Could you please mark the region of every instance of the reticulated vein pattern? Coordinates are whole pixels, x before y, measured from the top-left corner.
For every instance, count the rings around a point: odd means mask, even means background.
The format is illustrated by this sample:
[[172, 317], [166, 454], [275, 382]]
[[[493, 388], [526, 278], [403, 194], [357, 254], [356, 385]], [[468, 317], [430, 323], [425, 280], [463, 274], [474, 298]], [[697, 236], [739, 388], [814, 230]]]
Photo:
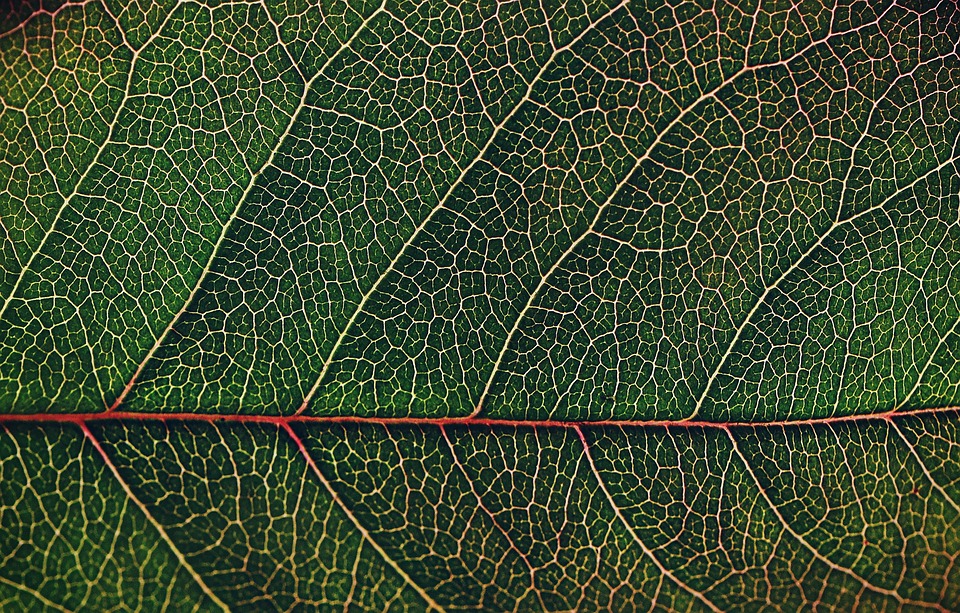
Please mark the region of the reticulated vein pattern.
[[621, 0], [551, 1], [47, 0], [5, 3], [0, 12], [0, 608], [39, 610], [892, 610], [960, 610], [960, 517], [960, 318], [960, 12], [955, 2]]

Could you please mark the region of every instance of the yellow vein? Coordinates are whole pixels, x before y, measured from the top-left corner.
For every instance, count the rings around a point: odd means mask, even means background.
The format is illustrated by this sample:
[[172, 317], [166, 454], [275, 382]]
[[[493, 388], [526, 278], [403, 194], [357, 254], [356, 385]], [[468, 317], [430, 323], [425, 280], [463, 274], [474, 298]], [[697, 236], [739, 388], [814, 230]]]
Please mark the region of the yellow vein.
[[510, 549], [521, 559], [528, 570], [530, 583], [523, 595], [516, 600], [522, 602], [526, 594], [532, 591], [536, 596], [542, 611], [546, 612], [548, 609], [539, 590], [536, 589], [535, 570], [528, 558], [518, 547], [506, 529], [502, 526], [493, 512], [488, 509], [476, 488], [465, 467], [461, 462], [445, 426], [440, 426], [439, 429], [442, 437], [449, 449], [455, 465], [464, 477], [470, 490], [477, 502], [479, 507], [505, 539]]
[[670, 571], [660, 561], [641, 539], [627, 520], [609, 492], [602, 477], [593, 460], [589, 445], [581, 429], [576, 427], [576, 431], [584, 450], [585, 456], [592, 472], [597, 481], [599, 486], [607, 501], [613, 510], [617, 518], [626, 529], [632, 538], [645, 554], [655, 565], [662, 575], [671, 579], [674, 583], [694, 596], [715, 613], [721, 613], [720, 609], [703, 594], [679, 579]]
[[960, 513], [960, 504], [936, 481], [917, 451], [909, 440], [897, 424], [893, 419], [887, 418], [887, 422], [893, 430], [905, 444], [909, 452], [915, 460], [931, 485], [947, 502], [959, 515]]
[[74, 197], [78, 194], [81, 186], [88, 177], [102, 154], [113, 141], [114, 132], [120, 116], [130, 97], [130, 90], [137, 61], [142, 50], [146, 48], [160, 33], [175, 11], [171, 10], [157, 29], [140, 48], [133, 53], [122, 99], [108, 128], [106, 137], [95, 153], [91, 161], [75, 184], [72, 190], [64, 198], [48, 228], [37, 247], [31, 254], [26, 263], [22, 268], [4, 301], [0, 309], [0, 319], [2, 319], [7, 309], [13, 300], [27, 272], [32, 266], [34, 261], [43, 249], [55, 229], [58, 222]]
[[723, 428], [731, 443], [733, 451], [737, 455], [761, 496], [784, 529], [805, 548], [819, 561], [834, 571], [847, 575], [859, 583], [864, 588], [879, 594], [893, 598], [902, 606], [906, 605], [927, 608], [931, 608], [947, 613], [947, 609], [939, 604], [912, 600], [903, 598], [898, 592], [875, 585], [864, 578], [853, 570], [836, 564], [814, 547], [786, 521], [779, 509], [772, 501], [760, 482], [746, 458], [739, 448], [737, 441], [729, 428]]
[[523, 96], [500, 123], [496, 125], [482, 148], [451, 185], [437, 204], [424, 218], [407, 239], [382, 273], [364, 294], [343, 329], [338, 336], [326, 358], [319, 374], [303, 400], [296, 414], [300, 414], [305, 411], [328, 371], [340, 347], [368, 301], [394, 269], [408, 249], [413, 244], [436, 214], [443, 209], [454, 192], [462, 183], [474, 166], [482, 160], [499, 133], [531, 98], [534, 88], [559, 54], [569, 49], [606, 18], [615, 13], [627, 4], [628, 0], [623, 0], [590, 24], [579, 34], [565, 45], [554, 50], [539, 71], [529, 83]]
[[960, 323], [960, 316], [958, 316], [946, 332], [939, 338], [938, 342], [923, 365], [914, 384], [901, 402], [896, 405], [895, 411], [901, 411], [912, 399], [920, 388], [929, 369], [932, 365], [942, 347], [948, 338], [952, 336]]
[[909, 183], [900, 188], [889, 197], [884, 200], [840, 221], [834, 221], [828, 229], [795, 261], [772, 283], [766, 287], [735, 331], [733, 336], [716, 367], [712, 370], [703, 391], [699, 397], [694, 409], [686, 419], [692, 420], [697, 417], [712, 388], [714, 381], [719, 375], [732, 353], [740, 338], [754, 316], [772, 292], [796, 270], [805, 263], [812, 253], [822, 246], [828, 237], [838, 228], [882, 208], [929, 176], [939, 172], [956, 161], [956, 157], [952, 156], [949, 159], [918, 176]]
[[138, 499], [127, 483], [122, 477], [112, 460], [86, 425], [81, 422], [80, 427], [84, 435], [101, 457], [107, 467], [126, 494], [129, 500], [137, 506], [151, 525], [157, 530], [161, 538], [165, 542], [182, 566], [195, 581], [203, 592], [221, 609], [230, 612], [229, 607], [208, 587], [199, 574], [195, 571], [181, 551], [177, 547], [159, 522], [150, 512], [144, 503]]
[[44, 605], [52, 609], [66, 613], [72, 613], [73, 610], [67, 608], [57, 603], [50, 600], [44, 596], [38, 591], [17, 582], [12, 581], [0, 575], [0, 583], [27, 594], [31, 596]]
[[[619, 193], [629, 182], [633, 175], [645, 161], [649, 160], [653, 152], [674, 127], [680, 124], [686, 117], [708, 99], [716, 99], [716, 94], [742, 76], [760, 70], [780, 66], [786, 66], [795, 59], [801, 57], [811, 49], [838, 35], [850, 32], [830, 33], [822, 39], [812, 42], [789, 57], [773, 62], [744, 67], [729, 76], [712, 89], [702, 94], [695, 101], [685, 108], [662, 129], [598, 208], [587, 229], [576, 238], [551, 266], [543, 276], [528, 298], [509, 331], [471, 416], [475, 417], [479, 415], [489, 394], [496, 376], [499, 372], [504, 358], [520, 325], [525, 319], [526, 315], [551, 277], [589, 235], [597, 233], [595, 229], [602, 215]], [[857, 31], [876, 22], [859, 25], [850, 31]]]
[[305, 82], [301, 98], [282, 134], [278, 137], [277, 142], [268, 157], [257, 171], [252, 174], [245, 189], [238, 199], [230, 216], [224, 224], [205, 265], [191, 291], [180, 308], [156, 340], [108, 411], [116, 410], [124, 401], [136, 383], [143, 370], [150, 361], [175, 325], [189, 307], [211, 269], [212, 264], [219, 254], [221, 246], [257, 180], [265, 170], [272, 166], [274, 159], [284, 144], [299, 116], [307, 106], [306, 102], [313, 84], [343, 51], [347, 49], [357, 37], [385, 8], [386, 0], [364, 20], [350, 38], [344, 42], [338, 50], [329, 57], [323, 65], [311, 79]]
[[431, 598], [429, 594], [411, 578], [387, 552], [374, 540], [369, 532], [360, 522], [347, 505], [343, 501], [332, 485], [319, 469], [313, 458], [307, 450], [305, 445], [289, 424], [283, 423], [281, 427], [291, 439], [310, 468], [330, 495], [333, 501], [360, 533], [365, 541], [369, 543], [380, 555], [383, 560], [413, 589], [419, 594], [431, 610], [443, 612], [443, 608]]

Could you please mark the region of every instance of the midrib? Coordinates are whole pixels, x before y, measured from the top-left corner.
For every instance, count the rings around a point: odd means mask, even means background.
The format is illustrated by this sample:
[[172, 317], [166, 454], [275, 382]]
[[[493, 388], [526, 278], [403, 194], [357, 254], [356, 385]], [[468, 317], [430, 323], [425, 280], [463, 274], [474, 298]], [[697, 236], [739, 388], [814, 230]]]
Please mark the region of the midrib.
[[771, 428], [791, 428], [807, 426], [827, 426], [871, 422], [882, 423], [911, 417], [960, 416], [960, 406], [949, 406], [849, 415], [807, 418], [792, 420], [751, 421], [735, 420], [634, 419], [616, 420], [508, 419], [468, 417], [377, 417], [332, 415], [316, 416], [298, 414], [282, 415], [258, 415], [248, 414], [106, 411], [91, 413], [62, 413], [0, 414], [0, 423], [51, 423], [74, 424], [109, 420], [130, 422], [145, 421], [266, 424], [282, 427], [298, 424], [325, 424], [435, 427], [464, 426], [483, 428], [557, 428], [608, 427], [633, 428], [637, 427], [690, 429]]

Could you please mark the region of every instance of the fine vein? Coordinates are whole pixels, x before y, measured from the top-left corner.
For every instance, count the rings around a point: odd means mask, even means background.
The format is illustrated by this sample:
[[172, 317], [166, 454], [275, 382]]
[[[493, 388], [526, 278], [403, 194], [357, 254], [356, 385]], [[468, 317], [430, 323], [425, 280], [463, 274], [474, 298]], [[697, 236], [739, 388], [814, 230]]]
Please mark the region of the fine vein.
[[31, 267], [35, 259], [41, 252], [55, 229], [58, 222], [74, 197], [78, 194], [82, 185], [96, 165], [102, 154], [113, 141], [114, 132], [119, 118], [129, 99], [130, 90], [137, 61], [140, 56], [140, 52], [148, 46], [152, 40], [158, 36], [175, 11], [171, 10], [165, 17], [162, 23], [144, 44], [133, 53], [123, 95], [107, 131], [107, 136], [96, 151], [89, 164], [78, 179], [70, 193], [66, 195], [37, 247], [31, 254], [26, 263], [21, 269], [14, 283], [0, 308], [0, 319], [2, 319], [7, 309], [13, 300], [27, 272]]
[[[604, 212], [644, 162], [648, 160], [664, 138], [692, 112], [708, 99], [716, 99], [716, 95], [726, 87], [744, 75], [759, 70], [787, 64], [804, 55], [811, 49], [825, 42], [837, 34], [831, 32], [824, 38], [812, 42], [789, 57], [770, 63], [745, 66], [722, 81], [713, 88], [705, 92], [673, 118], [655, 137], [598, 208], [586, 230], [575, 239], [550, 267], [530, 294], [510, 329], [505, 339], [481, 394], [470, 416], [478, 416], [481, 412], [495, 380], [500, 371], [504, 359], [521, 324], [552, 276], [588, 236], [593, 233]], [[696, 417], [699, 406], [689, 418]], [[858, 30], [870, 24], [864, 24], [853, 30]]]
[[641, 539], [632, 526], [627, 520], [606, 487], [605, 482], [598, 470], [593, 460], [589, 445], [581, 429], [577, 427], [576, 432], [582, 444], [585, 456], [592, 472], [607, 502], [620, 522], [626, 529], [634, 541], [659, 570], [662, 575], [667, 577], [680, 587], [698, 599], [714, 613], [721, 613], [720, 609], [707, 598], [704, 594], [683, 582], [667, 569]]
[[189, 295], [183, 302], [181, 307], [158, 337], [149, 351], [141, 361], [133, 375], [108, 411], [114, 411], [122, 404], [133, 388], [139, 376], [180, 318], [187, 310], [208, 274], [215, 259], [219, 254], [221, 246], [238, 214], [258, 179], [266, 169], [272, 165], [275, 157], [282, 147], [301, 112], [307, 107], [306, 102], [313, 84], [324, 72], [335, 59], [341, 53], [351, 45], [358, 35], [384, 8], [386, 0], [364, 20], [350, 38], [342, 44], [338, 51], [330, 56], [324, 64], [311, 79], [305, 82], [301, 98], [283, 132], [278, 138], [276, 144], [263, 164], [256, 172], [252, 173], [244, 191], [238, 199], [230, 216], [223, 226], [204, 268], [201, 272]]
[[771, 499], [754, 472], [752, 467], [745, 456], [741, 451], [735, 438], [729, 428], [723, 428], [731, 443], [734, 454], [739, 458], [759, 493], [771, 511], [786, 531], [819, 561], [831, 569], [848, 576], [856, 581], [866, 589], [881, 595], [891, 597], [903, 606], [907, 605], [934, 609], [947, 613], [947, 609], [936, 603], [923, 602], [906, 599], [894, 590], [883, 588], [872, 583], [853, 570], [837, 564], [825, 556], [791, 526]]
[[438, 611], [442, 613], [444, 609], [434, 601], [432, 597], [404, 571], [394, 559], [376, 542], [368, 531], [343, 501], [330, 482], [323, 474], [299, 437], [288, 423], [283, 423], [281, 426], [297, 447], [303, 458], [336, 504], [360, 533], [365, 541], [379, 553], [381, 557], [409, 586], [416, 591], [427, 604], [430, 610]]
[[573, 46], [602, 21], [626, 5], [627, 0], [623, 0], [601, 16], [565, 45], [555, 49], [528, 85], [524, 94], [500, 123], [495, 126], [485, 144], [450, 186], [437, 204], [424, 218], [407, 239], [382, 273], [364, 294], [343, 329], [338, 336], [326, 358], [319, 374], [305, 397], [297, 412], [299, 414], [305, 411], [328, 371], [341, 345], [370, 298], [394, 269], [402, 257], [419, 236], [436, 214], [446, 206], [447, 202], [475, 165], [481, 161], [501, 130], [505, 127], [530, 98], [536, 85], [556, 58], [560, 54]]
[[161, 538], [170, 549], [181, 565], [194, 580], [206, 596], [223, 611], [230, 611], [229, 607], [207, 586], [200, 574], [196, 572], [184, 555], [177, 547], [159, 522], [150, 512], [144, 503], [135, 495], [130, 487], [120, 474], [112, 460], [86, 425], [81, 422], [80, 427], [84, 435], [100, 456], [102, 460], [126, 494], [129, 500], [135, 504], [150, 523], [158, 532]]

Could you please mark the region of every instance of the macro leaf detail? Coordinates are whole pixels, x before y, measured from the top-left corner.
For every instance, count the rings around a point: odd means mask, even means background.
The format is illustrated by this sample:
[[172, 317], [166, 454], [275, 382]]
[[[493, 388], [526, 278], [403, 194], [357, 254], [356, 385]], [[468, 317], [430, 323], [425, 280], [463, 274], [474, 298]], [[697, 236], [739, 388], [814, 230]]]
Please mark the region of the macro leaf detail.
[[686, 0], [487, 1], [89, 1], [4, 4], [0, 24], [0, 526], [0, 608], [34, 610], [941, 610], [960, 610], [960, 432], [960, 173], [960, 15], [955, 2], [710, 2]]

